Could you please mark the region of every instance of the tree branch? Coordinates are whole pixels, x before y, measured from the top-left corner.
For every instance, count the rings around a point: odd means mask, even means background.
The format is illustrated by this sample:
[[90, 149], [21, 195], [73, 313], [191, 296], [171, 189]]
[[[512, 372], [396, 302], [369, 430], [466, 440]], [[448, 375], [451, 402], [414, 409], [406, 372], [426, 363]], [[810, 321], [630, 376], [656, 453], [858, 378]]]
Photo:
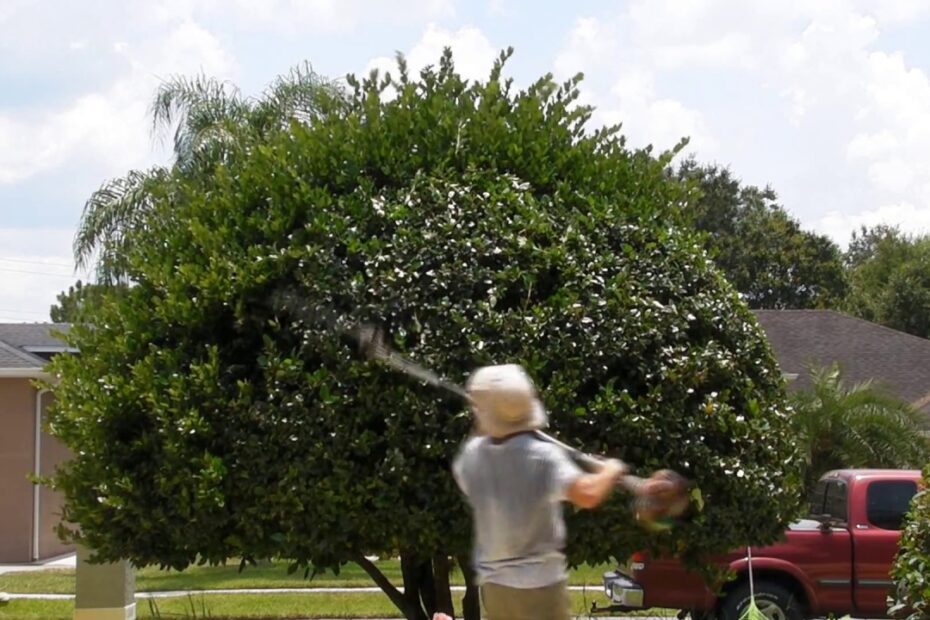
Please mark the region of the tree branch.
[[406, 615], [406, 602], [403, 595], [369, 559], [359, 552], [353, 559], [373, 580], [384, 593], [388, 596], [391, 601], [400, 611]]

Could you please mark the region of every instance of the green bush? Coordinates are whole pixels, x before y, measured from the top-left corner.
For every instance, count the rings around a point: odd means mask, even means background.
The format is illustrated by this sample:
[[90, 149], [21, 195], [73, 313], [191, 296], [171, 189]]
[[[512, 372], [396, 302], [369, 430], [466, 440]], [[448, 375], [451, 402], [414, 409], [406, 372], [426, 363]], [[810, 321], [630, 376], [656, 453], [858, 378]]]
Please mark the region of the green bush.
[[587, 450], [622, 457], [643, 473], [668, 465], [697, 481], [707, 507], [688, 523], [666, 535], [652, 536], [635, 527], [623, 497], [601, 510], [570, 516], [572, 561], [602, 562], [646, 546], [693, 559], [736, 546], [772, 542], [800, 507], [800, 474], [779, 371], [752, 315], [709, 261], [694, 234], [677, 226], [688, 190], [664, 174], [671, 155], [628, 150], [616, 129], [591, 131], [584, 127], [591, 111], [577, 104], [577, 79], [558, 87], [547, 77], [517, 93], [496, 69], [487, 82], [466, 84], [456, 73], [449, 54], [415, 80], [400, 75], [393, 98], [383, 97], [385, 81], [376, 76], [354, 85], [343, 103], [306, 122], [290, 122], [223, 153], [209, 165], [179, 168], [149, 184], [145, 215], [119, 235], [130, 289], [96, 303], [92, 323], [74, 328], [69, 337], [82, 355], [57, 358], [53, 370], [61, 376], [51, 428], [76, 454], [54, 479], [65, 495], [64, 517], [100, 556], [182, 568], [192, 562], [280, 555], [316, 569], [333, 568], [364, 553], [463, 554], [471, 541], [469, 517], [449, 472], [449, 462], [471, 424], [462, 403], [360, 358], [325, 325], [333, 312], [386, 325], [399, 349], [461, 382], [477, 365], [510, 361], [525, 364], [542, 389], [554, 433]]
[[930, 463], [924, 468], [920, 490], [914, 498], [903, 529], [898, 552], [892, 570], [892, 577], [895, 583], [895, 596], [890, 599], [891, 606], [889, 613], [895, 616], [903, 616], [905, 612], [908, 620], [920, 620], [930, 617], [930, 491], [926, 488], [930, 480]]

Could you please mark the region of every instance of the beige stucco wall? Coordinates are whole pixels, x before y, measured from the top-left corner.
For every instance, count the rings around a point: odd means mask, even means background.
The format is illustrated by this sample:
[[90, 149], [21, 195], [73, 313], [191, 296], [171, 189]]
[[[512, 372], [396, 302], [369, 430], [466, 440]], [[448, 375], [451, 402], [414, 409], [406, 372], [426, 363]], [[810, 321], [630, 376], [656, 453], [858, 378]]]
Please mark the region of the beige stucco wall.
[[[26, 478], [34, 469], [35, 425], [35, 402], [37, 391], [28, 379], [0, 379], [0, 562], [27, 562], [33, 560], [33, 484]], [[39, 558], [44, 559], [72, 551], [73, 547], [62, 545], [54, 530], [60, 518], [61, 494], [40, 486]], [[40, 472], [43, 476], [52, 474], [56, 465], [69, 458], [69, 452], [58, 440], [43, 432], [41, 437]], [[43, 409], [47, 409], [54, 397], [47, 392], [43, 397]]]
[[[54, 557], [74, 550], [73, 546], [62, 544], [55, 531], [60, 519], [62, 498], [60, 493], [43, 486], [40, 490], [40, 515], [39, 552], [40, 558]], [[42, 475], [50, 475], [54, 473], [56, 466], [70, 457], [70, 451], [57, 439], [43, 432], [41, 442], [41, 461], [40, 465]], [[43, 397], [43, 409], [47, 411], [49, 404], [53, 402], [54, 396], [47, 392]]]
[[33, 497], [33, 484], [25, 477], [33, 470], [35, 391], [27, 379], [0, 379], [0, 562], [25, 562], [31, 560]]

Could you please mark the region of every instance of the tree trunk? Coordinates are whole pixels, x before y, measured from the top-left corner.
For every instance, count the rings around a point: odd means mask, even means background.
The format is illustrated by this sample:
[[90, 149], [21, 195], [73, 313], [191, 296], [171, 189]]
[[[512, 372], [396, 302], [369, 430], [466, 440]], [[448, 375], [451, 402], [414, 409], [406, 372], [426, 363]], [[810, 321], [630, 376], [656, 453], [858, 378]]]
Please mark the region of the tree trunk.
[[433, 582], [432, 563], [428, 560], [424, 561], [413, 553], [407, 552], [401, 552], [401, 568], [404, 584], [405, 615], [408, 620], [429, 620], [435, 611], [435, 586]]
[[359, 554], [352, 559], [366, 571], [366, 572], [388, 597], [391, 601], [405, 616], [409, 620], [422, 620], [426, 617], [420, 609], [420, 616], [414, 615], [414, 611], [409, 608], [404, 594], [397, 590], [397, 589], [375, 565], [361, 554]]
[[449, 581], [451, 569], [451, 564], [448, 556], [442, 555], [437, 555], [433, 557], [433, 567], [435, 590], [436, 611], [442, 612], [454, 618], [455, 614], [454, 609]]
[[466, 585], [466, 591], [463, 600], [463, 620], [481, 620], [480, 615], [480, 605], [479, 590], [471, 564], [467, 556], [458, 556], [457, 560], [463, 573]]

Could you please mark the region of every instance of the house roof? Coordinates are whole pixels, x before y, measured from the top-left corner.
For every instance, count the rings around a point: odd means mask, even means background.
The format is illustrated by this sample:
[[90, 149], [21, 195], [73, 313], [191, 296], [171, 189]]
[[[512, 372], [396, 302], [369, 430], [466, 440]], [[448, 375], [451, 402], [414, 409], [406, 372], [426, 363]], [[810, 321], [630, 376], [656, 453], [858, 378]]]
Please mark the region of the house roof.
[[65, 343], [52, 333], [55, 332], [67, 333], [71, 325], [64, 323], [0, 323], [0, 340], [17, 348], [30, 347], [64, 347]]
[[802, 389], [810, 386], [809, 368], [813, 365], [825, 366], [835, 362], [840, 365], [846, 381], [854, 383], [872, 380], [895, 395], [930, 414], [930, 340], [915, 336], [831, 310], [755, 310], [755, 315], [764, 330], [783, 373], [797, 375], [797, 379], [788, 384], [793, 389]]
[[0, 323], [0, 376], [15, 377], [23, 377], [38, 376], [42, 371], [51, 353], [70, 350], [62, 340], [54, 334], [58, 332], [66, 332], [70, 326], [66, 324], [40, 323]]
[[12, 346], [0, 340], [0, 368], [5, 368], [12, 369], [41, 367], [46, 361], [36, 356]]

